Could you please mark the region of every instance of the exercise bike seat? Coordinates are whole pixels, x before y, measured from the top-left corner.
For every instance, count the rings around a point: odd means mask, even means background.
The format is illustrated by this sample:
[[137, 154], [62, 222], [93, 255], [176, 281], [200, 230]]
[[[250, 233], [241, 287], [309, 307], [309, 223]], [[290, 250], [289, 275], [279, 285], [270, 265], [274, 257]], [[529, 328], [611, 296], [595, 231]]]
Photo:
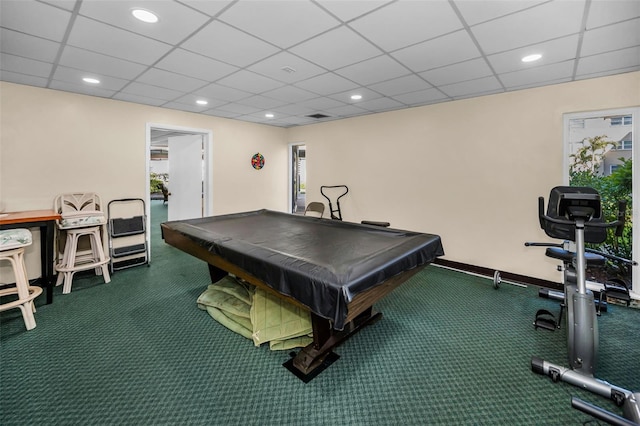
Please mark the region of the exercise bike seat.
[[[545, 255], [552, 258], [561, 260], [566, 263], [571, 263], [575, 256], [575, 252], [568, 251], [558, 247], [550, 247], [546, 249]], [[604, 267], [606, 262], [605, 257], [594, 253], [585, 252], [586, 267]]]

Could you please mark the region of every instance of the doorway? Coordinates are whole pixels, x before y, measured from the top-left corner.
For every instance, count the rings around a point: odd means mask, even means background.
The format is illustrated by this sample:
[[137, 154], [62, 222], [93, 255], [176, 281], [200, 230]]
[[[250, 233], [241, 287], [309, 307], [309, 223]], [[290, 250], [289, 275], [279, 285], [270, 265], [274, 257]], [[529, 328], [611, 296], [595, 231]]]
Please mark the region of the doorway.
[[[161, 204], [165, 210], [161, 213], [166, 216], [166, 220], [180, 220], [212, 215], [213, 207], [211, 190], [212, 186], [212, 134], [211, 130], [181, 127], [169, 125], [148, 123], [146, 131], [146, 209], [148, 230], [151, 223], [151, 203]], [[158, 188], [159, 183], [166, 189], [165, 194], [159, 193]], [[153, 195], [151, 185], [155, 185]], [[149, 240], [149, 247], [153, 246]]]
[[[609, 239], [599, 247], [610, 254], [638, 261], [638, 251], [632, 249], [640, 247], [640, 233], [632, 232], [634, 225], [639, 223], [640, 197], [640, 176], [634, 172], [640, 162], [640, 151], [636, 145], [635, 137], [640, 129], [640, 108], [626, 108], [582, 113], [564, 114], [564, 139], [565, 154], [564, 158], [565, 184], [581, 186], [591, 186], [600, 192], [605, 208], [607, 203], [615, 207], [619, 199], [627, 200], [627, 221], [622, 236]], [[633, 299], [640, 299], [639, 267], [618, 267], [617, 274], [623, 276], [626, 282], [630, 276], [631, 285], [630, 294]], [[591, 289], [600, 290], [600, 284], [589, 283]], [[604, 219], [611, 221], [616, 218], [610, 217]]]
[[289, 180], [290, 184], [289, 193], [289, 199], [290, 213], [295, 214], [304, 215], [306, 204], [306, 146], [303, 144], [290, 144], [289, 148], [290, 154]]

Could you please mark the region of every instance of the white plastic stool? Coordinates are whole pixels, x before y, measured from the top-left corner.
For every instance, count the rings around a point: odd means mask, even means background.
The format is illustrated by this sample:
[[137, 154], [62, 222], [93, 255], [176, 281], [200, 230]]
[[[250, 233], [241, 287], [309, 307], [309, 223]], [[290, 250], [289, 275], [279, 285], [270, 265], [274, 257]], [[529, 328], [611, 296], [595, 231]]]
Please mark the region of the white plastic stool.
[[32, 244], [32, 237], [31, 232], [27, 229], [0, 230], [0, 260], [8, 260], [12, 266], [16, 282], [15, 287], [9, 287], [0, 290], [0, 296], [17, 294], [19, 299], [6, 303], [0, 304], [0, 312], [14, 308], [20, 308], [23, 317], [26, 329], [30, 330], [36, 327], [35, 317], [34, 319], [35, 305], [33, 300], [42, 293], [42, 288], [35, 286], [29, 286], [26, 266], [24, 260], [24, 248]]

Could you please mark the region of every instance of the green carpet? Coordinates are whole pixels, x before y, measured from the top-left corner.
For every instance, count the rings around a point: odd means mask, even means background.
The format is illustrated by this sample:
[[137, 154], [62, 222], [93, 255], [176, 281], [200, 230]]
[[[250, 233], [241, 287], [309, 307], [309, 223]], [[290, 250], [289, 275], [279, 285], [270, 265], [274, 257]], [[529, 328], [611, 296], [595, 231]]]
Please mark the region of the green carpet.
[[[18, 309], [0, 313], [0, 425], [181, 425], [196, 424], [219, 425], [430, 425], [579, 425], [594, 420], [570, 407], [571, 394], [619, 413], [618, 409], [603, 398], [530, 372], [531, 355], [566, 366], [565, 331], [535, 331], [531, 323], [537, 309], [544, 308], [557, 312], [557, 303], [537, 297], [537, 287], [521, 288], [504, 284], [496, 291], [489, 280], [431, 266], [401, 286], [375, 306], [385, 314], [382, 320], [360, 332], [336, 350], [342, 358], [306, 385], [280, 365], [289, 358], [287, 352], [272, 352], [228, 331], [196, 306], [196, 299], [209, 283], [206, 264], [163, 243], [158, 224], [166, 218], [166, 206], [159, 201], [152, 202], [152, 264], [115, 272], [109, 285], [93, 275], [75, 278], [71, 294], [63, 295], [57, 286], [52, 305], [44, 305], [44, 296], [38, 297], [37, 328], [26, 332]], [[624, 388], [640, 390], [640, 311], [612, 305], [599, 320], [601, 334], [598, 376]]]

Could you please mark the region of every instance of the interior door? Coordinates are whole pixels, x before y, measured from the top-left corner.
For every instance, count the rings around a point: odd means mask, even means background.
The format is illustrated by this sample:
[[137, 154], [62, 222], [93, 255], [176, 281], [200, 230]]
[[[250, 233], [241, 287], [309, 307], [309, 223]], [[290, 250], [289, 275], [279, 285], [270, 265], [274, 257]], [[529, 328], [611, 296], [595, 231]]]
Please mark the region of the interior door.
[[198, 134], [173, 137], [168, 138], [169, 156], [169, 190], [170, 194], [168, 205], [168, 221], [203, 217], [203, 136]]

